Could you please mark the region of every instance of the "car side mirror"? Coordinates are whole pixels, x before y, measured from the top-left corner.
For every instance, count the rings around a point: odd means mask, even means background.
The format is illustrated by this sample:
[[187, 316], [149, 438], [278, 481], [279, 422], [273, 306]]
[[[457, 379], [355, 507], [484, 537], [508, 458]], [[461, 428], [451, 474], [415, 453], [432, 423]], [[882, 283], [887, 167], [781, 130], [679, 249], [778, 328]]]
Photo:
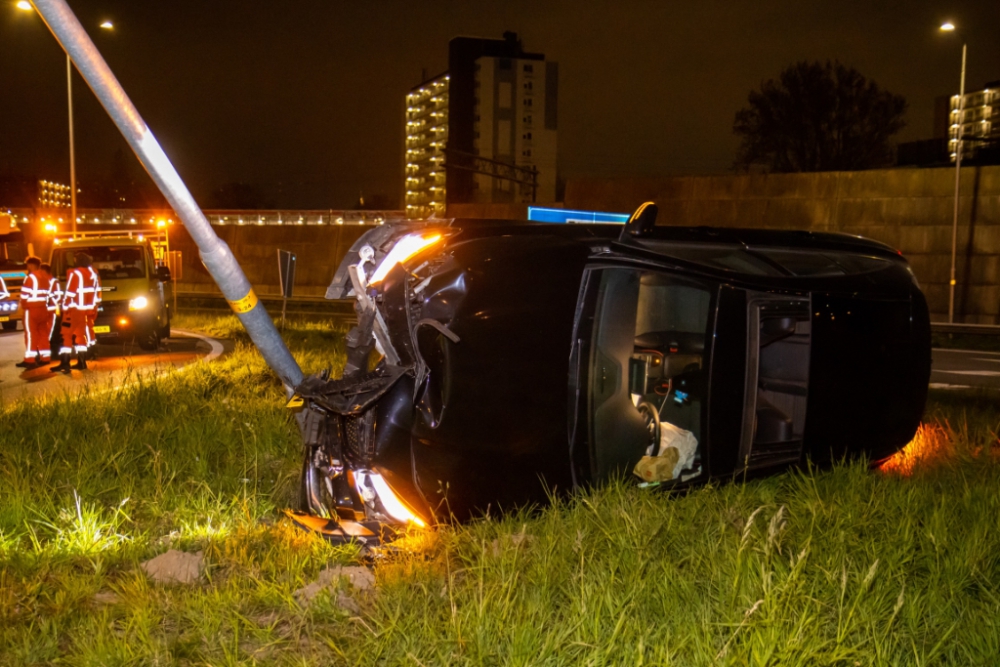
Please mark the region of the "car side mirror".
[[639, 207], [632, 215], [622, 230], [619, 238], [619, 242], [623, 242], [632, 237], [640, 237], [648, 235], [655, 225], [658, 212], [658, 206], [652, 202], [646, 202]]
[[166, 266], [157, 266], [157, 277], [160, 281], [164, 282], [168, 282], [172, 280], [171, 274], [169, 268]]

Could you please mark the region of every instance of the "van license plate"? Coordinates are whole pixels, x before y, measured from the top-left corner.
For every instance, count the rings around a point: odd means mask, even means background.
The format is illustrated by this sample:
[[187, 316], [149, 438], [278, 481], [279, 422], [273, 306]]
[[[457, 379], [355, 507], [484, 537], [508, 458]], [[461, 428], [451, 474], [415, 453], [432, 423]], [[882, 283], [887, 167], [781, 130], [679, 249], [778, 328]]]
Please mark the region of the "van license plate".
[[0, 322], [6, 322], [10, 321], [10, 317], [8, 316], [0, 316]]
[[94, 328], [94, 332], [97, 333], [110, 333], [110, 326], [95, 326]]

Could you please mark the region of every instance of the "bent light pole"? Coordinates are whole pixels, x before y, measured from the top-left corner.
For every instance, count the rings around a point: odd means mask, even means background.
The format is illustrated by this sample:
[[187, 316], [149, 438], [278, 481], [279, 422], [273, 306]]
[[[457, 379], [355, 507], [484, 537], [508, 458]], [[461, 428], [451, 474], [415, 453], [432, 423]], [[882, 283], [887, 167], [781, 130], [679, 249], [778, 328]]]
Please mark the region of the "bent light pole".
[[302, 381], [303, 374], [254, 291], [227, 244], [218, 237], [163, 150], [117, 80], [65, 0], [31, 0], [36, 10], [64, 49], [173, 209], [178, 215], [198, 247], [201, 259], [268, 364], [278, 375], [289, 392]]

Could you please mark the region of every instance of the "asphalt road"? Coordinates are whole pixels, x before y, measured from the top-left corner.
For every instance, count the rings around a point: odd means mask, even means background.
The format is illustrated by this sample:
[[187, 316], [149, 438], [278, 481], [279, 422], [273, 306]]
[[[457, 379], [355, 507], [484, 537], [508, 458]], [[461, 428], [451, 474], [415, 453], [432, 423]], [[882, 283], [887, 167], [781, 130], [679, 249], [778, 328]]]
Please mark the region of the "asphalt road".
[[1000, 390], [1000, 352], [987, 352], [964, 350], [941, 349], [937, 348], [932, 351], [932, 359], [931, 388], [942, 388], [986, 387]]
[[133, 343], [98, 344], [98, 360], [89, 362], [87, 371], [74, 370], [69, 374], [51, 373], [49, 364], [29, 371], [13, 365], [22, 360], [24, 351], [23, 331], [0, 333], [0, 409], [22, 399], [45, 395], [74, 394], [85, 389], [98, 390], [115, 387], [131, 377], [160, 373], [180, 367], [202, 359], [212, 360], [224, 352], [222, 342], [194, 333], [174, 330], [171, 338], [163, 342], [158, 350], [146, 353]]

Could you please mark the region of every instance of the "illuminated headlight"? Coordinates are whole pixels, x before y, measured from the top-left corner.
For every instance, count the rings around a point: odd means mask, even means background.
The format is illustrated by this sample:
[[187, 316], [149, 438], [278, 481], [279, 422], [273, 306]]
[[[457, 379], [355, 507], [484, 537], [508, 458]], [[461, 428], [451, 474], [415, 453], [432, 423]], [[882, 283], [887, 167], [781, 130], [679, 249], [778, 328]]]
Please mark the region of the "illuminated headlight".
[[17, 302], [4, 302], [0, 304], [0, 311], [5, 312], [13, 312], [17, 310], [18, 306]]
[[381, 281], [395, 265], [403, 262], [429, 246], [441, 240], [442, 235], [438, 233], [428, 234], [410, 234], [401, 238], [393, 247], [378, 266], [370, 279], [368, 284], [375, 284]]
[[144, 296], [139, 296], [129, 301], [129, 310], [140, 310], [146, 308], [148, 304], [148, 299]]
[[411, 523], [419, 527], [426, 527], [426, 523], [405, 505], [380, 474], [368, 471], [354, 471], [355, 480], [359, 493], [366, 502], [371, 502], [376, 494], [388, 516], [402, 523]]

